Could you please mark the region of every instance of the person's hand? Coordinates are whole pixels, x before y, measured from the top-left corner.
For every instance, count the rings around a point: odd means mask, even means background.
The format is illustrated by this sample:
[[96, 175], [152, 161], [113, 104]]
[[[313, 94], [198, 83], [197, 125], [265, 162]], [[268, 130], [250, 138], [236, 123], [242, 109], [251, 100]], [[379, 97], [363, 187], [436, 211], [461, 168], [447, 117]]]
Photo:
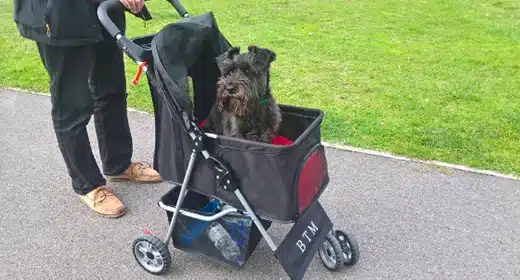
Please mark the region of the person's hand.
[[141, 11], [144, 5], [144, 0], [119, 0], [125, 7], [133, 13], [135, 14]]

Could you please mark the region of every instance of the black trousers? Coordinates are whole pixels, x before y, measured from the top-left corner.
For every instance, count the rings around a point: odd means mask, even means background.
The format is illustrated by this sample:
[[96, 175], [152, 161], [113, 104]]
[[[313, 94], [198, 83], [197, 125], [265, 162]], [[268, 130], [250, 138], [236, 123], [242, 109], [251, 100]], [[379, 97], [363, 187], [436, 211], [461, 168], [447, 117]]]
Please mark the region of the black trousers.
[[86, 127], [93, 114], [104, 175], [118, 175], [125, 171], [130, 165], [131, 161], [133, 145], [127, 117], [126, 84], [124, 69], [123, 54], [112, 38], [96, 44], [74, 47], [58, 47], [36, 43], [41, 57], [50, 79], [50, 87], [52, 107], [52, 120], [58, 143], [72, 181], [72, 187], [77, 194], [84, 195], [98, 186], [106, 184], [106, 180], [101, 173], [93, 155]]

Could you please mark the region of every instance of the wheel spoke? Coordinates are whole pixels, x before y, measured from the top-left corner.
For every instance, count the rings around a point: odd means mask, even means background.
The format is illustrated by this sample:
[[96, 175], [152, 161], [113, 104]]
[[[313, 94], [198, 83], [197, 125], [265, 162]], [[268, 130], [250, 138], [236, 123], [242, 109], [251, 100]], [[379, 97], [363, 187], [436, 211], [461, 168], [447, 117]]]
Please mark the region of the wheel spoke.
[[144, 245], [139, 244], [138, 249], [142, 254], [147, 255], [145, 254], [149, 251], [147, 249], [142, 246]]
[[326, 251], [330, 251], [332, 248], [331, 244], [327, 241], [323, 241], [325, 242], [323, 243], [324, 247], [326, 250]]
[[152, 253], [154, 256], [154, 261], [155, 265], [160, 266], [163, 264], [163, 258], [160, 252], [156, 251], [153, 251]]
[[162, 266], [164, 263], [162, 259], [163, 258], [155, 258], [154, 260], [154, 264], [158, 267]]
[[153, 253], [155, 259], [162, 259], [162, 256], [160, 252], [156, 251], [152, 252], [152, 255]]
[[147, 252], [151, 252], [153, 248], [152, 244], [150, 243], [146, 243], [146, 246]]

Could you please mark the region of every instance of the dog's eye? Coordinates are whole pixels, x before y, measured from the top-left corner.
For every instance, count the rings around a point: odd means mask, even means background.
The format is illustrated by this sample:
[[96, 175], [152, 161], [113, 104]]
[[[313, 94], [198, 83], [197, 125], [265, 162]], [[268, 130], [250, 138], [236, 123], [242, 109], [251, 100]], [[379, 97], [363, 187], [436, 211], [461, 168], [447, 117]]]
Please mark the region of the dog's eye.
[[227, 75], [231, 74], [232, 70], [228, 69], [225, 69], [227, 70], [223, 72], [223, 76], [229, 76]]
[[249, 68], [246, 68], [245, 70], [245, 74], [248, 75], [254, 74], [253, 70]]

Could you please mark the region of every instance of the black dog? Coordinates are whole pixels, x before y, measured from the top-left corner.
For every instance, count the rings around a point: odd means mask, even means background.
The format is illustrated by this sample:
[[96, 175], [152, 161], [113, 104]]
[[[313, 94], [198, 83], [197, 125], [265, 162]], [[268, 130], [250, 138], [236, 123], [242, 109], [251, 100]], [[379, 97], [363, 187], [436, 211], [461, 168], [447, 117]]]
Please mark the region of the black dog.
[[249, 53], [240, 54], [240, 47], [234, 47], [215, 59], [222, 75], [217, 82], [217, 92], [216, 101], [202, 129], [221, 135], [268, 143], [277, 135], [281, 119], [280, 109], [271, 93], [269, 81], [269, 73], [270, 65], [276, 58], [276, 54], [268, 49], [252, 46], [248, 46]]

